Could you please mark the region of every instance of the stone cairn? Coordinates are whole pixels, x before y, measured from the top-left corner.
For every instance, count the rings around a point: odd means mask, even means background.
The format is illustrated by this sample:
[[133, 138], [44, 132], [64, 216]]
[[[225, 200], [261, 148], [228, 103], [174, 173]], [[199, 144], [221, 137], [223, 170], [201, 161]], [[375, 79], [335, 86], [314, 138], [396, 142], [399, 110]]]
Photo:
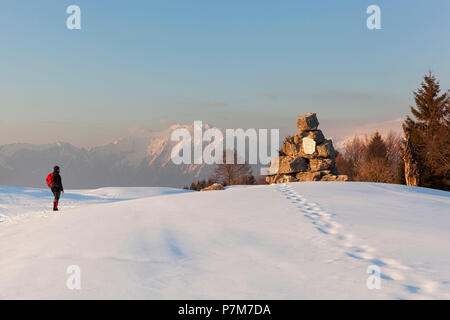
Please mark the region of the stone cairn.
[[298, 117], [297, 126], [299, 130], [295, 136], [286, 138], [278, 157], [271, 162], [270, 173], [266, 178], [267, 184], [303, 181], [348, 181], [347, 175], [339, 175], [335, 167], [335, 151], [331, 140], [326, 140], [321, 130], [318, 130], [319, 122], [314, 112]]

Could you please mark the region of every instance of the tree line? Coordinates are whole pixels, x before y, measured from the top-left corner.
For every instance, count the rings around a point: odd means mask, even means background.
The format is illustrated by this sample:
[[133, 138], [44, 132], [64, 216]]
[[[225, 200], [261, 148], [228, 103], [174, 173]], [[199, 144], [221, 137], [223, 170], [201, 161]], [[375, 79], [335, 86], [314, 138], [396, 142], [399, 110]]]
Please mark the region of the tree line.
[[449, 125], [450, 117], [450, 90], [441, 93], [440, 83], [430, 71], [425, 77], [419, 88], [413, 92], [415, 105], [410, 107], [412, 117], [408, 115], [403, 123], [403, 137], [391, 133], [385, 139], [377, 132], [370, 137], [362, 138], [356, 137], [345, 146], [344, 150], [337, 155], [336, 166], [340, 174], [347, 174], [351, 180], [358, 181], [393, 183], [412, 185], [446, 190], [450, 190], [450, 129]]

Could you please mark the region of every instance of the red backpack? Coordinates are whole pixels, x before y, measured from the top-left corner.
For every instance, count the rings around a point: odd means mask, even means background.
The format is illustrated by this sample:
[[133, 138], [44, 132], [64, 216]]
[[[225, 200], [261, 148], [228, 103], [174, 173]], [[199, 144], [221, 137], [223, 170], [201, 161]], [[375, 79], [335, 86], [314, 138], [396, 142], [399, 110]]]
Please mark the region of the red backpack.
[[51, 173], [47, 176], [46, 181], [47, 185], [49, 188], [53, 187], [54, 174], [52, 173]]

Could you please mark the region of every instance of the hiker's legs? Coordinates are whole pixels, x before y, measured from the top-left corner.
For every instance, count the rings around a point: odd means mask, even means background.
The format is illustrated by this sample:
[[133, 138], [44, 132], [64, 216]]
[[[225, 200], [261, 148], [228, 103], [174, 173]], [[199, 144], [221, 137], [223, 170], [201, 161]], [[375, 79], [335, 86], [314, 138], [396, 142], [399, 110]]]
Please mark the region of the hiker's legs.
[[61, 191], [55, 188], [52, 188], [52, 191], [54, 195], [54, 203], [53, 210], [56, 211], [58, 210], [58, 205], [61, 192]]

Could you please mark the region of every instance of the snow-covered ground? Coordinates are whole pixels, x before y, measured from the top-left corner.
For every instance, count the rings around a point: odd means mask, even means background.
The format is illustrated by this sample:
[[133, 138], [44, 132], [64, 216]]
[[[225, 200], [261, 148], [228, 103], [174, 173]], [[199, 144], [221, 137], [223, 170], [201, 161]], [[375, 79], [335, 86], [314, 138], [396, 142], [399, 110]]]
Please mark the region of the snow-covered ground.
[[[69, 190], [62, 197], [60, 213], [51, 212], [51, 198], [48, 190], [0, 187], [0, 248], [0, 298], [77, 299], [123, 298], [152, 299], [314, 299], [354, 298], [359, 299], [424, 299], [431, 298], [450, 299], [450, 193], [428, 189], [382, 184], [362, 183], [312, 182], [265, 186], [235, 187], [222, 191], [200, 192], [163, 188], [106, 188], [94, 190]], [[79, 265], [81, 272], [81, 290], [69, 290], [65, 284], [69, 276], [66, 272], [70, 265]], [[381, 288], [369, 290], [366, 284], [369, 266], [378, 266], [381, 272]]]
[[[47, 217], [52, 208], [53, 196], [49, 189], [27, 188], [23, 188], [0, 186], [0, 223], [18, 223], [30, 218], [43, 217]], [[67, 209], [78, 208], [87, 205], [116, 202], [167, 194], [173, 194], [187, 191], [174, 188], [140, 187], [132, 188], [122, 188], [108, 187], [90, 190], [68, 190], [62, 196], [62, 205]]]

